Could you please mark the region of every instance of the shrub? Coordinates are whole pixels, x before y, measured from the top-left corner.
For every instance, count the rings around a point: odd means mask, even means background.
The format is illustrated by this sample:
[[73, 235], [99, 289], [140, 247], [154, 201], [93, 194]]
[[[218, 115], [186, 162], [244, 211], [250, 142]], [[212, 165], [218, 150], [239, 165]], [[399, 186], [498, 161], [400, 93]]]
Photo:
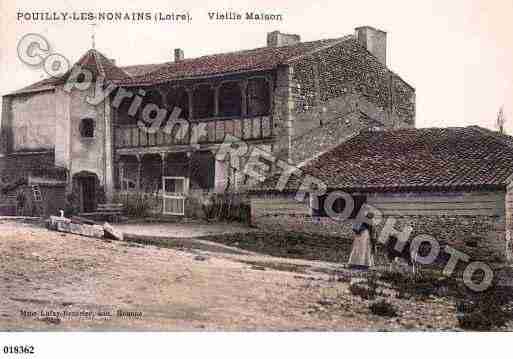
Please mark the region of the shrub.
[[370, 310], [373, 314], [386, 317], [394, 317], [398, 316], [397, 309], [390, 303], [383, 299], [370, 304], [369, 308]]
[[96, 189], [95, 197], [97, 205], [98, 204], [103, 204], [107, 202], [106, 195], [105, 191], [104, 186], [97, 186]]
[[373, 274], [369, 274], [366, 280], [361, 282], [351, 283], [349, 287], [350, 292], [354, 295], [366, 300], [371, 300], [375, 298], [378, 293], [377, 290], [377, 282], [376, 278]]
[[238, 221], [244, 223], [250, 223], [250, 206], [242, 200], [240, 194], [234, 193], [214, 193], [208, 194], [202, 199], [202, 207], [205, 217], [210, 220], [219, 220]]
[[351, 293], [352, 294], [366, 300], [371, 300], [375, 298], [376, 294], [376, 292], [374, 288], [367, 285], [363, 283], [352, 283], [354, 284], [350, 284], [349, 289]]
[[486, 331], [501, 327], [505, 325], [507, 321], [511, 320], [511, 313], [505, 307], [511, 300], [511, 290], [494, 286], [493, 287], [478, 295], [473, 298], [469, 298], [461, 300], [456, 303], [457, 315], [459, 324], [462, 329], [471, 330]]
[[64, 215], [67, 217], [74, 216], [72, 215], [77, 215], [80, 211], [80, 205], [77, 196], [73, 193], [71, 193], [66, 196], [66, 198], [64, 210]]
[[451, 290], [455, 290], [457, 286], [456, 280], [443, 276], [439, 273], [431, 271], [420, 271], [415, 275], [392, 271], [386, 271], [381, 274], [381, 280], [389, 283], [398, 290], [398, 298], [406, 299], [413, 296], [422, 297], [427, 297], [431, 295], [448, 295]]
[[121, 195], [115, 200], [122, 203], [125, 209], [127, 215], [131, 217], [148, 217], [153, 206], [155, 202], [155, 195], [141, 192], [136, 192], [128, 194]]

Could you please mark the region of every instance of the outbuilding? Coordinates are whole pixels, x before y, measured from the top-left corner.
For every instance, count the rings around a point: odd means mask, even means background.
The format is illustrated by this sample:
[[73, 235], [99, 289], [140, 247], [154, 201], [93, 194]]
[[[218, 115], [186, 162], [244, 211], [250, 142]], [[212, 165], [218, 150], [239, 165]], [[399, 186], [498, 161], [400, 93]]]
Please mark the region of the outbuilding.
[[[300, 165], [298, 172], [288, 178], [285, 188], [276, 190], [279, 173], [251, 191], [252, 222], [262, 228], [338, 236], [351, 240], [351, 220], [364, 205], [379, 212], [378, 232], [385, 230], [406, 234], [410, 239], [420, 234], [426, 234], [436, 239], [444, 247], [448, 245], [468, 255], [470, 260], [504, 265], [508, 263], [511, 257], [510, 239], [512, 230], [513, 196], [513, 137], [476, 126], [463, 127], [407, 129], [376, 131], [363, 131], [332, 149]], [[324, 205], [327, 197], [335, 192], [351, 195], [355, 208], [344, 220], [327, 216]], [[316, 198], [299, 195], [304, 177], [312, 176], [325, 186], [326, 193], [319, 197], [319, 210], [312, 208]], [[329, 201], [329, 208], [336, 213], [341, 213], [345, 207], [344, 196], [335, 196], [341, 198]]]

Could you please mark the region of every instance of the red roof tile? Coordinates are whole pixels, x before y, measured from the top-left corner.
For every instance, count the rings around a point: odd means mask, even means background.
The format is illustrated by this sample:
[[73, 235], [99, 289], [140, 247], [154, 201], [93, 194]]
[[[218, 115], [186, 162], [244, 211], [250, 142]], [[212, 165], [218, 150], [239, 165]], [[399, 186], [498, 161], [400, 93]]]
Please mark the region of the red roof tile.
[[[90, 70], [94, 76], [100, 76], [110, 80], [117, 81], [129, 78], [130, 74], [121, 68], [117, 67], [114, 63], [101, 53], [94, 49], [90, 49], [74, 64]], [[10, 95], [51, 90], [57, 85], [64, 83], [71, 71], [69, 71], [61, 77], [50, 78], [39, 81], [9, 94]]]
[[[306, 174], [312, 175], [325, 183], [327, 187], [351, 191], [382, 191], [463, 188], [504, 187], [509, 183], [513, 174], [513, 137], [508, 136], [476, 126], [457, 128], [400, 129], [375, 132], [365, 131], [305, 164], [301, 169]], [[302, 176], [292, 178], [287, 185], [287, 190], [295, 190], [299, 188]], [[273, 190], [277, 177], [264, 182], [262, 189]]]
[[167, 63], [159, 69], [131, 79], [119, 82], [120, 84], [129, 85], [144, 85], [155, 84], [177, 79], [216, 75], [230, 73], [235, 73], [266, 70], [271, 69], [281, 64], [285, 64], [309, 53], [349, 40], [354, 40], [353, 36], [346, 36], [341, 38], [320, 40], [309, 42], [303, 42], [293, 45], [277, 47], [265, 47], [249, 50], [204, 56], [196, 58]]
[[[92, 49], [87, 52], [76, 63], [91, 70], [95, 75], [99, 74], [121, 85], [151, 85], [177, 79], [222, 74], [227, 73], [257, 71], [271, 69], [279, 65], [324, 48], [349, 40], [354, 40], [354, 36], [350, 35], [341, 38], [320, 40], [309, 42], [301, 42], [294, 45], [278, 47], [267, 47], [221, 54], [209, 55], [191, 59], [187, 59], [177, 62], [169, 62], [161, 64], [155, 64], [135, 65], [123, 67], [118, 67], [111, 61], [97, 50]], [[68, 74], [61, 78], [52, 78], [43, 80], [8, 94], [10, 95], [54, 89], [55, 85], [61, 84]]]

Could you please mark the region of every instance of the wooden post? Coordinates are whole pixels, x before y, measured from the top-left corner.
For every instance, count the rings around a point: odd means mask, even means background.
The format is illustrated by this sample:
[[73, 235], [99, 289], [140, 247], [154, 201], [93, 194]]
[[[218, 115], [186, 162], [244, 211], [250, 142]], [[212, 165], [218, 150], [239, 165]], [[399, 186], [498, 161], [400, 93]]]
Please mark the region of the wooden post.
[[194, 94], [193, 88], [187, 87], [185, 89], [188, 95], [188, 100], [189, 110], [188, 119], [191, 120], [193, 119], [193, 92]]
[[266, 80], [268, 85], [268, 103], [268, 114], [270, 117], [271, 119], [273, 116], [274, 105], [273, 86], [273, 80], [271, 76], [266, 76]]
[[219, 95], [221, 84], [217, 84], [212, 86], [214, 90], [214, 117], [219, 117]]
[[166, 152], [162, 152], [160, 153], [161, 159], [161, 177], [165, 176], [165, 164], [167, 156], [167, 154]]
[[141, 189], [141, 178], [142, 160], [142, 156], [143, 155], [139, 154], [134, 155], [136, 156], [138, 162], [137, 177], [137, 189], [140, 193]]
[[124, 162], [120, 160], [118, 161], [119, 177], [120, 189], [123, 190], [124, 170]]
[[240, 82], [239, 83], [240, 88], [241, 92], [241, 117], [243, 118], [247, 117], [248, 113], [247, 108], [247, 92], [248, 80], [245, 79]]

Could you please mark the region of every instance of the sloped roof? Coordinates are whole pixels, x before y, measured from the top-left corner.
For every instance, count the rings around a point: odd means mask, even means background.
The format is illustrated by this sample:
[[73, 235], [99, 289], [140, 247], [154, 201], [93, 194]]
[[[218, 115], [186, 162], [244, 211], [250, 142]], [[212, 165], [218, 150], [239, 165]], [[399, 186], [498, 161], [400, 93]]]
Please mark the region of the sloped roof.
[[[75, 66], [81, 66], [91, 71], [94, 77], [100, 76], [110, 80], [117, 81], [131, 77], [128, 72], [121, 68], [116, 66], [113, 62], [100, 52], [94, 49], [89, 49], [75, 64]], [[51, 90], [57, 85], [64, 83], [71, 73], [69, 71], [61, 77], [48, 78], [37, 82], [16, 91], [9, 93], [9, 95], [14, 95], [18, 94]]]
[[164, 66], [168, 63], [161, 63], [159, 64], [150, 64], [132, 65], [120, 67], [123, 71], [127, 72], [130, 76], [134, 77], [143, 75], [147, 73], [155, 71], [160, 68]]
[[88, 69], [96, 76], [100, 76], [110, 80], [119, 80], [126, 79], [130, 77], [128, 73], [115, 65], [114, 63], [101, 53], [95, 49], [91, 49], [85, 53], [79, 61], [75, 64]]
[[[509, 183], [513, 174], [513, 138], [499, 133], [475, 126], [463, 127], [411, 129], [403, 129], [379, 131], [364, 131], [304, 165], [301, 169], [303, 173], [313, 176], [322, 181], [329, 188], [351, 191], [388, 191], [467, 188], [505, 188]], [[285, 189], [293, 192], [299, 188], [302, 176], [292, 176]], [[273, 190], [278, 176], [265, 181], [260, 190]]]
[[47, 78], [17, 90], [9, 93], [6, 95], [14, 95], [26, 93], [37, 92], [49, 90], [53, 90], [56, 84], [60, 82], [60, 78]]
[[[203, 56], [191, 59], [187, 59], [177, 62], [168, 62], [160, 64], [146, 64], [118, 67], [98, 50], [90, 49], [75, 63], [90, 69], [95, 76], [99, 74], [120, 85], [147, 85], [156, 84], [176, 79], [239, 72], [257, 71], [271, 69], [280, 64], [285, 64], [309, 53], [349, 40], [354, 40], [352, 34], [341, 38], [319, 40], [310, 42], [303, 42], [293, 45], [278, 47], [263, 47], [255, 49]], [[50, 78], [35, 83], [9, 94], [10, 95], [49, 90], [53, 89], [57, 84], [62, 84], [69, 74], [69, 72], [60, 78]]]
[[310, 42], [301, 42], [293, 45], [277, 47], [264, 47], [248, 50], [203, 56], [196, 58], [167, 63], [155, 71], [120, 82], [120, 84], [129, 85], [144, 85], [161, 83], [172, 80], [230, 73], [237, 73], [272, 69], [281, 64], [285, 64], [297, 58], [330, 46], [349, 40], [354, 40], [354, 36], [351, 35], [340, 38], [319, 40]]

